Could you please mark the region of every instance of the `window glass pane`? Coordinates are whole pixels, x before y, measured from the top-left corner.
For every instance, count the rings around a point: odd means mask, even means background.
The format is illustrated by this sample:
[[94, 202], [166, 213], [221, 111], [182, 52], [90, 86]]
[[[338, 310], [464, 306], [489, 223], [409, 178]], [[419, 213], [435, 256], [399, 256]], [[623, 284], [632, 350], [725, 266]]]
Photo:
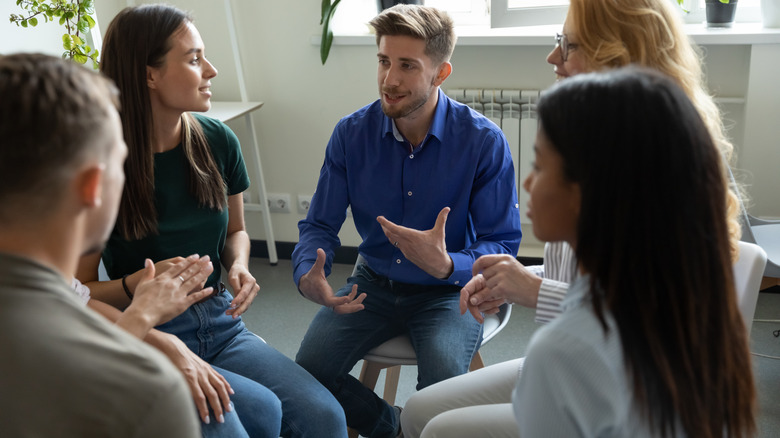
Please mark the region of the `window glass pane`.
[[466, 13], [471, 12], [472, 8], [472, 0], [426, 0], [425, 5], [437, 8], [452, 13], [458, 12], [461, 13]]
[[568, 0], [508, 0], [508, 9], [515, 9], [537, 7], [564, 6], [568, 5]]

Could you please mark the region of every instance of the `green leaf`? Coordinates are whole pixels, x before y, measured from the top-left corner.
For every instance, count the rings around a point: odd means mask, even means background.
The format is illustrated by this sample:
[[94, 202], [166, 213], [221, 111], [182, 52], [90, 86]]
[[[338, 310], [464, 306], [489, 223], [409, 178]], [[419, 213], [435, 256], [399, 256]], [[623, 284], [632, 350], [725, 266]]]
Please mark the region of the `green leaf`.
[[62, 25], [64, 25], [66, 21], [65, 17], [63, 16], [61, 16], [59, 20], [59, 24]]
[[329, 55], [333, 39], [333, 34], [330, 28], [330, 22], [336, 10], [336, 7], [341, 0], [335, 0], [332, 5], [329, 5], [329, 9], [327, 15], [324, 16], [322, 25], [323, 29], [320, 51], [322, 65], [324, 65]]
[[28, 24], [27, 20], [22, 20], [21, 22], [21, 26], [25, 28], [29, 27], [28, 26]]
[[72, 40], [70, 35], [68, 34], [64, 34], [62, 38], [63, 42], [63, 48], [66, 50], [72, 50], [73, 46], [73, 40]]
[[333, 35], [329, 30], [326, 34], [324, 32], [323, 36], [320, 51], [322, 65], [325, 64], [329, 55], [329, 52], [332, 45]]
[[72, 38], [73, 44], [77, 46], [80, 46], [85, 44], [85, 42], [79, 36], [75, 35], [73, 35]]
[[37, 26], [38, 22], [37, 18], [33, 17], [29, 19], [29, 24], [34, 27]]
[[96, 23], [94, 19], [90, 16], [88, 15], [84, 17], [84, 19], [88, 24], [88, 26], [90, 29], [94, 27]]
[[325, 18], [329, 15], [331, 7], [331, 0], [322, 0], [321, 7], [321, 18], [320, 25], [324, 24]]
[[81, 54], [75, 54], [72, 59], [80, 64], [85, 64], [89, 58], [85, 55]]

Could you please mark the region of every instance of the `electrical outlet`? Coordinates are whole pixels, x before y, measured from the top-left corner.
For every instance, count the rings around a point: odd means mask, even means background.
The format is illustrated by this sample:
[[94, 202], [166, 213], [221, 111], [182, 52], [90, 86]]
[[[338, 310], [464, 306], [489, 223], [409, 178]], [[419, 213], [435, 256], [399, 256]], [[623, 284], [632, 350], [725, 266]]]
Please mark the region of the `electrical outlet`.
[[307, 214], [311, 204], [312, 196], [310, 195], [303, 195], [299, 194], [297, 197], [298, 213], [303, 214]]
[[269, 194], [267, 196], [269, 212], [276, 213], [291, 213], [290, 200], [290, 194]]

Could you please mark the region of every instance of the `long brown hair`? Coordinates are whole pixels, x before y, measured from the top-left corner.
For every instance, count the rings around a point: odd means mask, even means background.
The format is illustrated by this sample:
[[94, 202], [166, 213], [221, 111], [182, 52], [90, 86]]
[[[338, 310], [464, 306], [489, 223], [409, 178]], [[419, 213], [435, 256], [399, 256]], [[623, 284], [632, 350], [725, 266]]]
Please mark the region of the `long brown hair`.
[[[164, 62], [164, 57], [171, 48], [171, 36], [182, 29], [185, 24], [192, 21], [191, 17], [179, 9], [164, 5], [146, 5], [123, 9], [110, 23], [105, 36], [100, 70], [115, 82], [119, 88], [122, 107], [120, 111], [125, 141], [129, 150], [128, 157], [125, 164], [126, 182], [120, 205], [117, 228], [125, 239], [139, 239], [158, 232], [157, 214], [154, 202], [154, 163], [152, 143], [153, 119], [151, 104], [146, 78], [147, 66], [160, 67]], [[188, 163], [190, 191], [202, 206], [222, 210], [226, 205], [226, 185], [217, 167], [200, 124], [190, 113], [184, 113], [182, 117], [182, 146]]]
[[580, 185], [581, 201], [575, 252], [581, 269], [590, 275], [594, 310], [606, 331], [605, 310], [615, 319], [635, 399], [657, 436], [671, 436], [681, 427], [687, 436], [710, 438], [751, 436], [755, 429], [755, 396], [747, 333], [737, 305], [725, 204], [726, 185], [722, 176], [722, 158], [697, 110], [678, 85], [660, 73], [630, 68], [582, 75], [560, 82], [544, 95], [537, 108], [541, 128], [556, 151], [562, 156], [565, 178]]
[[[578, 32], [578, 49], [583, 51], [592, 68], [597, 69], [619, 67], [633, 64], [655, 69], [669, 76], [681, 87], [694, 104], [724, 158], [724, 165], [733, 164], [734, 147], [726, 135], [719, 108], [706, 88], [699, 50], [690, 40], [685, 32], [680, 15], [668, 0], [571, 0], [567, 18]], [[739, 219], [741, 213], [739, 195], [744, 199], [744, 193], [739, 193], [739, 187], [735, 184], [726, 194], [732, 256], [735, 261], [738, 253], [737, 244], [741, 236], [741, 227]], [[723, 180], [730, 179], [724, 167]]]

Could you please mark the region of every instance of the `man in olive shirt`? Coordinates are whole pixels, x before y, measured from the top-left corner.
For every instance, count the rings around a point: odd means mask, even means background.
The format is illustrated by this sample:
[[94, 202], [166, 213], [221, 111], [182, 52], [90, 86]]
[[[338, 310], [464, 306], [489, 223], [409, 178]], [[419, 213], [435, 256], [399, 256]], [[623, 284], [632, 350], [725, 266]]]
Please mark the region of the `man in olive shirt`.
[[[116, 108], [117, 96], [115, 88], [101, 76], [71, 62], [47, 56], [22, 54], [0, 57], [0, 199], [0, 393], [0, 435], [18, 437], [200, 437], [200, 429], [193, 403], [181, 374], [161, 354], [82, 306], [70, 286], [80, 255], [101, 248], [113, 226], [124, 181], [123, 163], [127, 153]], [[148, 325], [172, 315], [137, 314]], [[183, 272], [168, 275], [167, 282], [187, 277]]]

